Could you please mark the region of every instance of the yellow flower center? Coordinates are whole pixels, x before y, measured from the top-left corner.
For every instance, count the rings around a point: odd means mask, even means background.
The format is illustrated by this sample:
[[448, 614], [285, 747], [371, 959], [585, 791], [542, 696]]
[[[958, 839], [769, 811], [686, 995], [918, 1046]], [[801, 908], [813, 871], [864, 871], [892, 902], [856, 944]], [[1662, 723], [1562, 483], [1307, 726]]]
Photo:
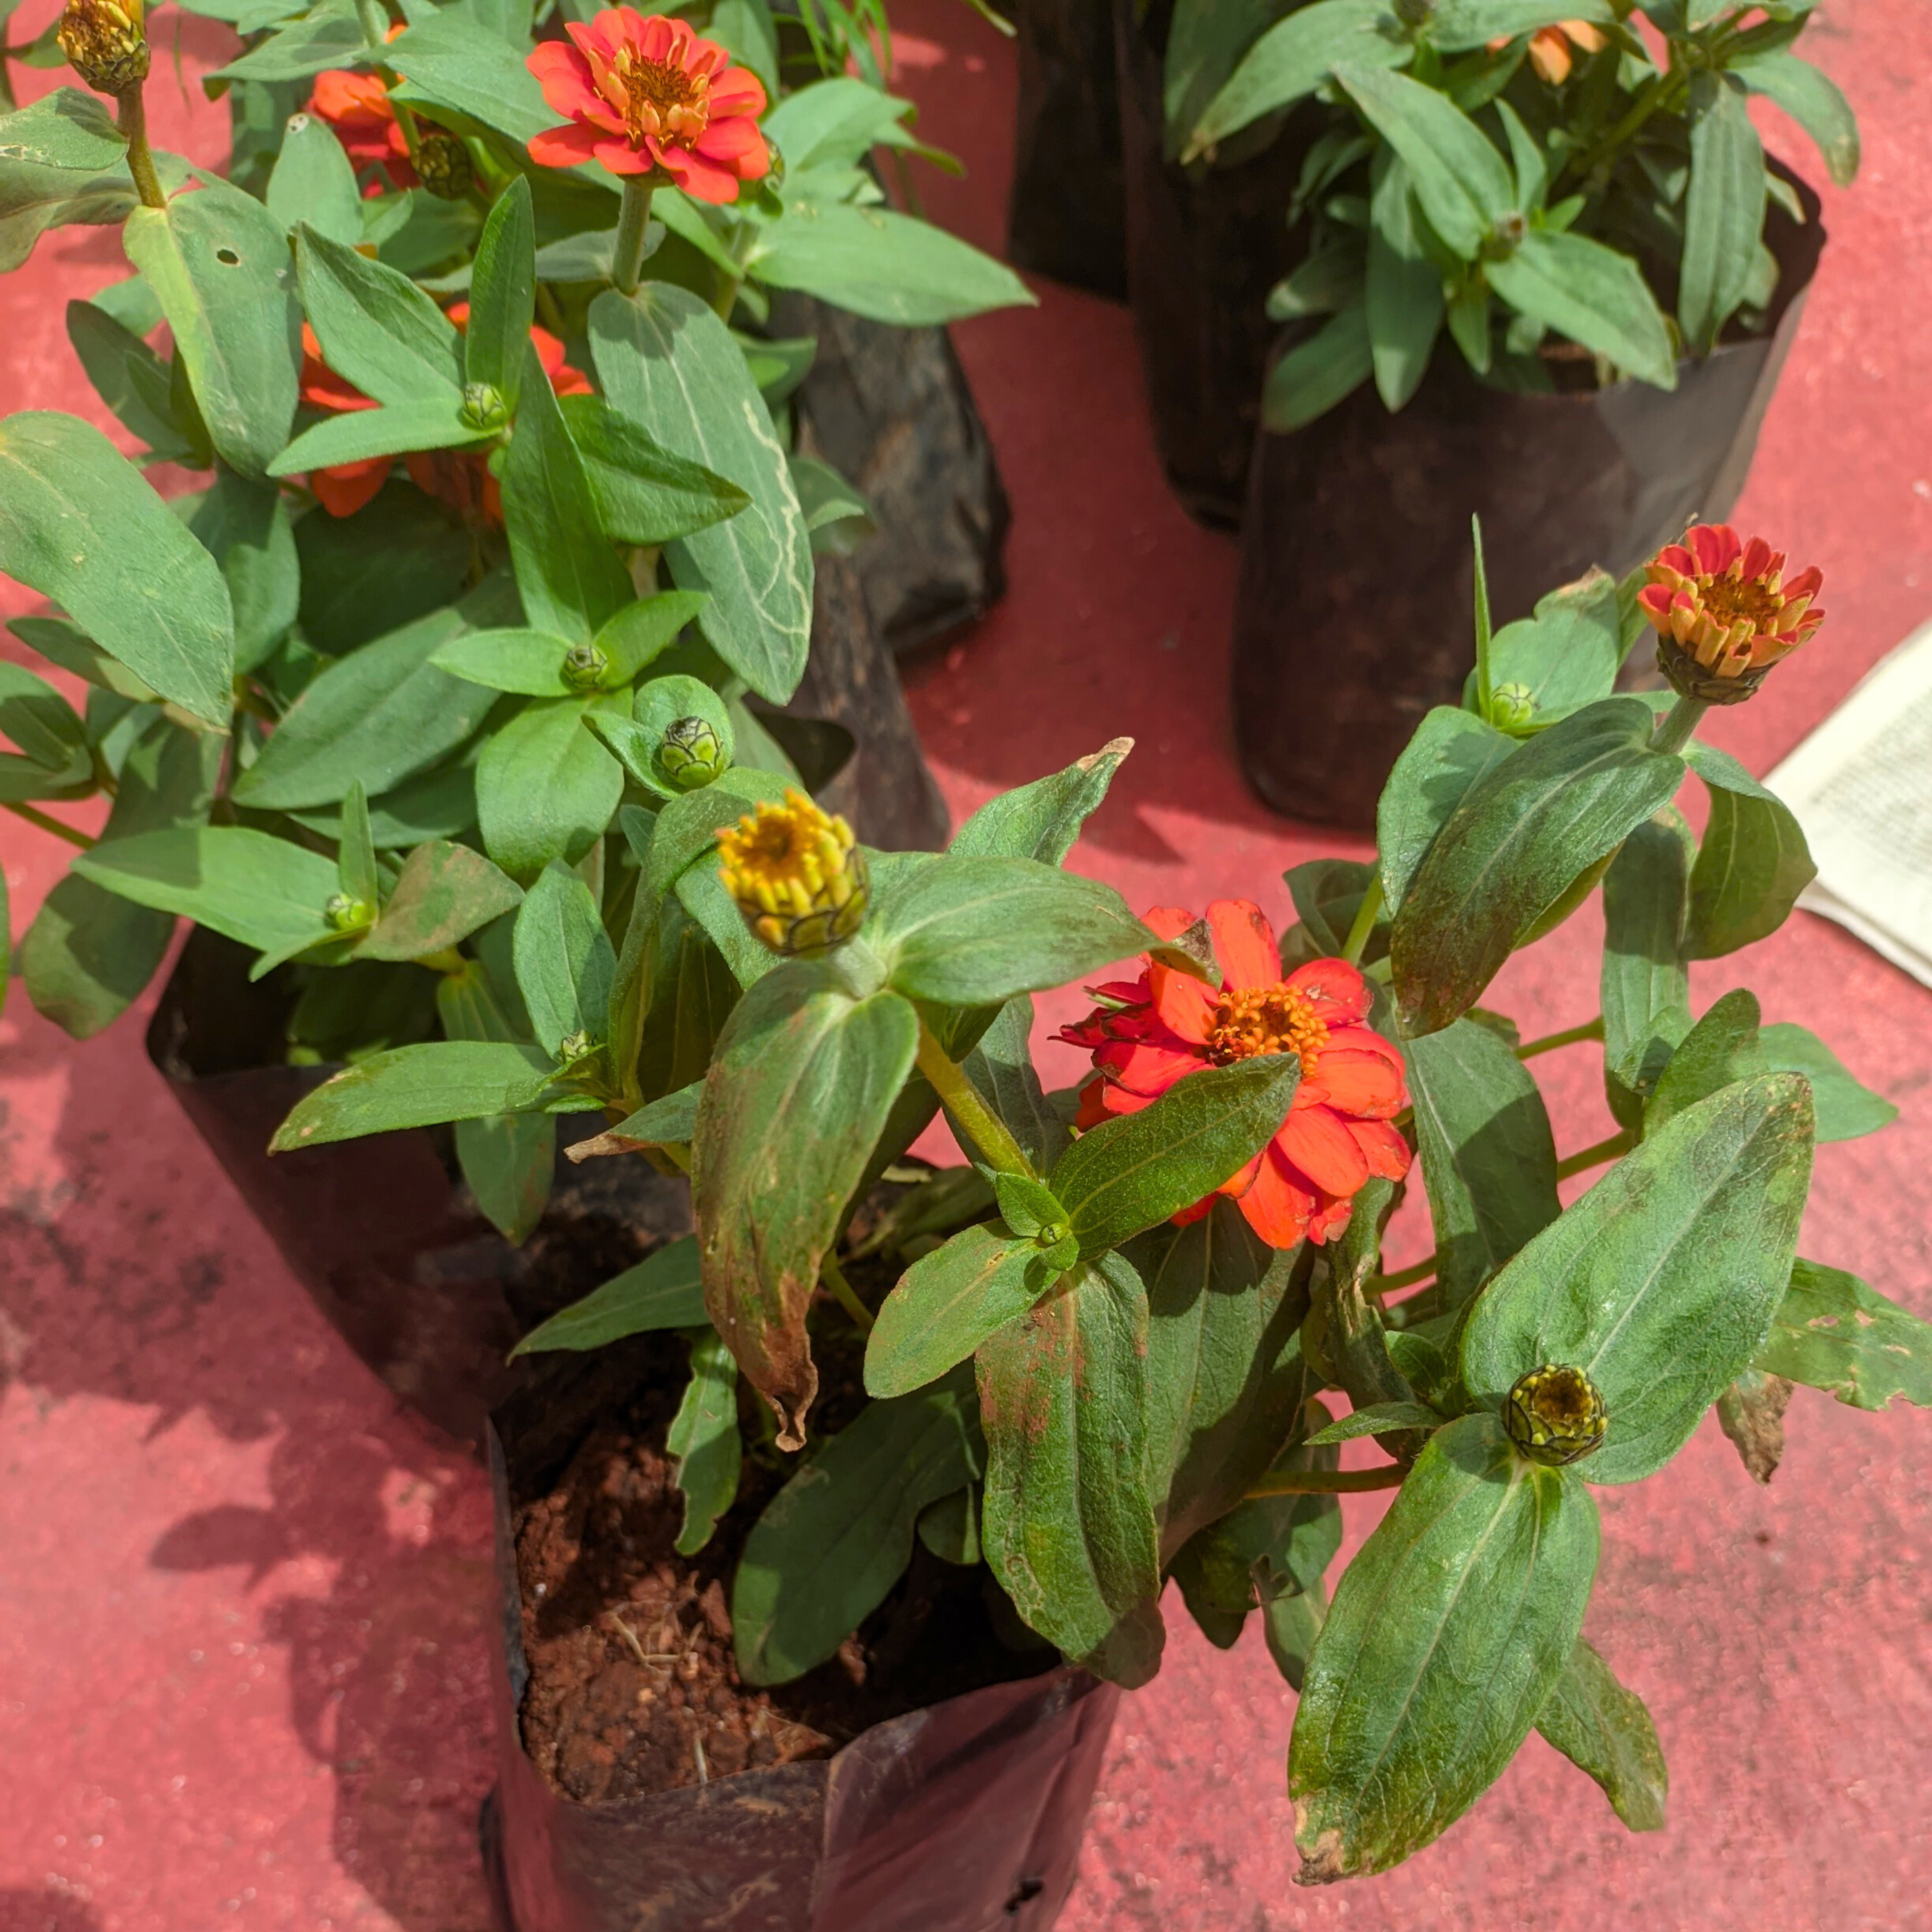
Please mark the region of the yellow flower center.
[[622, 93], [626, 128], [634, 141], [649, 136], [690, 144], [702, 134], [708, 124], [709, 77], [692, 74], [675, 62], [649, 61], [626, 47], [619, 50], [611, 70]]
[[1707, 614], [1726, 628], [1740, 620], [1748, 621], [1754, 629], [1772, 629], [1783, 610], [1784, 601], [1775, 580], [1765, 578], [1744, 578], [1734, 570], [1699, 585], [1700, 600]]
[[1300, 1055], [1305, 1073], [1329, 1038], [1329, 1028], [1307, 996], [1282, 983], [1224, 994], [1216, 1007], [1208, 1046], [1209, 1056], [1216, 1064], [1226, 1065], [1247, 1058], [1291, 1052]]
[[848, 824], [842, 818], [828, 814], [800, 792], [788, 790], [783, 805], [765, 804], [718, 835], [721, 880], [759, 938], [777, 952], [810, 954], [849, 938], [862, 923], [866, 902], [867, 872]]

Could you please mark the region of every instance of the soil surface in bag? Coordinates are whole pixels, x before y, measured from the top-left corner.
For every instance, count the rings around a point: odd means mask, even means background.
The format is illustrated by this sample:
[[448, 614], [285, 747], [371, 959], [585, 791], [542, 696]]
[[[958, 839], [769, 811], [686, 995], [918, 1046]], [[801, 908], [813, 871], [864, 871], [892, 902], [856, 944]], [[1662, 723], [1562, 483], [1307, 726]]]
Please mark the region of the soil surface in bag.
[[[1371, 382], [1299, 431], [1257, 436], [1235, 602], [1232, 676], [1234, 725], [1244, 774], [1265, 802], [1294, 818], [1367, 830], [1389, 771], [1430, 708], [1458, 704], [1473, 659], [1472, 515], [1480, 518], [1491, 608], [1496, 627], [1530, 616], [1539, 598], [1598, 564], [1620, 578], [1696, 520], [1721, 521], [1738, 500], [1824, 242], [1816, 196], [1790, 176], [1808, 210], [1802, 227], [1774, 208], [1766, 231], [1783, 272], [1766, 334], [1736, 332], [1706, 360], [1681, 362], [1673, 392], [1629, 380], [1597, 388], [1586, 358], [1551, 358], [1558, 393], [1525, 394], [1484, 386], [1444, 338], [1417, 394], [1401, 412], [1389, 414]], [[1654, 654], [1640, 638], [1627, 667], [1640, 672]]]
[[[743, 1684], [736, 1668], [729, 1606], [732, 1581], [745, 1538], [773, 1495], [802, 1464], [765, 1445], [754, 1397], [740, 1384], [747, 1452], [738, 1498], [703, 1550], [687, 1558], [674, 1550], [685, 1512], [664, 1441], [686, 1379], [686, 1343], [665, 1334], [621, 1345], [616, 1368], [628, 1392], [615, 1407], [603, 1407], [561, 1472], [554, 1472], [558, 1408], [580, 1409], [598, 1401], [602, 1376], [572, 1395], [552, 1388], [542, 1444], [519, 1436], [513, 1417], [530, 1406], [519, 1400], [506, 1417], [526, 1684], [520, 1714], [524, 1747], [553, 1790], [585, 1803], [639, 1797], [831, 1754], [874, 1725], [935, 1702], [1051, 1668], [1058, 1656], [1006, 1613], [997, 1620], [983, 1570], [946, 1564], [916, 1540], [910, 1566], [884, 1602], [826, 1664], [792, 1683], [767, 1690]], [[862, 1407], [862, 1347], [833, 1318], [814, 1343], [825, 1383], [813, 1417], [829, 1432]], [[891, 1270], [859, 1286], [860, 1293], [884, 1294]]]
[[1008, 258], [1016, 266], [1114, 301], [1125, 300], [1127, 292], [1126, 212], [1118, 92], [1112, 24], [1105, 0], [1022, 0], [1004, 10], [1016, 26], [1018, 88], [1013, 176], [1008, 204]]

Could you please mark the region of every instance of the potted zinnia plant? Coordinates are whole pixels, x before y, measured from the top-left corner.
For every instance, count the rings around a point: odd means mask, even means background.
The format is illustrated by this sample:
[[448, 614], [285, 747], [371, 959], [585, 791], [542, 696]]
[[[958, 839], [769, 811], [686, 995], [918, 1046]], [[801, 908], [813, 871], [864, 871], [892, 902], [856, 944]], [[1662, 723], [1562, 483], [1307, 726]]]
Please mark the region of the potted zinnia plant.
[[[536, 1038], [508, 980], [424, 971], [472, 934], [507, 946], [513, 908], [554, 862], [628, 892], [637, 873], [619, 824], [725, 755], [819, 788], [886, 842], [937, 844], [946, 826], [858, 569], [868, 507], [802, 434], [796, 392], [815, 344], [765, 326], [780, 294], [920, 328], [1026, 296], [1010, 271], [884, 201], [868, 158], [913, 145], [908, 104], [756, 29], [763, 7], [719, 10], [750, 50], [742, 60], [686, 22], [613, 9], [544, 41], [458, 13], [292, 14], [264, 26], [210, 83], [234, 94], [238, 186], [150, 147], [142, 107], [150, 58], [141, 8], [76, 2], [57, 38], [79, 78], [0, 123], [8, 267], [63, 224], [119, 224], [131, 274], [69, 309], [81, 364], [138, 450], [135, 461], [73, 416], [28, 411], [0, 425], [0, 566], [56, 607], [14, 632], [86, 696], [80, 708], [34, 671], [6, 670], [4, 804], [80, 850], [19, 944], [16, 974], [37, 1007], [82, 1038], [123, 1012], [158, 971], [180, 916], [200, 926], [158, 1014], [152, 1044], [188, 1107], [319, 1298], [398, 1390], [455, 1428], [477, 1429], [516, 1334], [570, 1292], [562, 1250], [633, 1258], [656, 1234], [653, 1202], [556, 1177], [549, 1120], [469, 1123], [409, 1166], [344, 1153], [278, 1172], [264, 1163], [266, 1131], [322, 1069], [409, 1040]], [[660, 972], [687, 974], [686, 1024], [652, 1050], [700, 1064], [730, 976], [682, 910], [647, 936]], [[140, 472], [156, 462], [189, 472], [189, 494], [164, 502]], [[68, 822], [65, 804], [104, 796], [110, 808], [98, 834]], [[683, 733], [674, 769], [650, 748], [669, 724]]]
[[[1205, 156], [1316, 99], [1331, 119], [1309, 153], [1294, 205], [1308, 220], [1298, 262], [1270, 298], [1270, 314], [1297, 329], [1268, 374], [1250, 481], [1235, 629], [1234, 716], [1246, 771], [1261, 794], [1282, 809], [1365, 826], [1394, 758], [1427, 708], [1454, 694], [1462, 652], [1438, 588], [1466, 559], [1469, 518], [1482, 518], [1491, 597], [1501, 619], [1528, 619], [1538, 591], [1596, 562], [1626, 573], [1696, 516], [1721, 518], [1736, 501], [1824, 241], [1815, 196], [1766, 155], [1749, 109], [1755, 96], [1785, 108], [1815, 142], [1834, 182], [1849, 183], [1858, 165], [1856, 123], [1834, 83], [1792, 50], [1814, 14], [1811, 5], [1538, 4], [1533, 0], [1323, 0], [1288, 10], [1248, 46], [1210, 98], [1184, 105], [1183, 153]], [[1324, 674], [1309, 676], [1297, 653], [1320, 638]]]
[[[601, 1111], [575, 1154], [688, 1178], [694, 1227], [526, 1334], [520, 1348], [566, 1369], [505, 1406], [494, 1440], [505, 1604], [499, 1786], [488, 1844], [509, 1923], [724, 1923], [747, 1897], [782, 1927], [1049, 1924], [1064, 1895], [1114, 1695], [1157, 1670], [1170, 1613], [1228, 1646], [1256, 1614], [1296, 1701], [1287, 1772], [1307, 1883], [1385, 1870], [1450, 1828], [1535, 1730], [1586, 1774], [1631, 1829], [1664, 1828], [1668, 1775], [1648, 1713], [1583, 1634], [1599, 1547], [1598, 1492], [1660, 1474], [1711, 1410], [1766, 1481], [1793, 1383], [1866, 1407], [1932, 1400], [1932, 1329], [1862, 1281], [1798, 1252], [1814, 1143], [1880, 1129], [1894, 1115], [1814, 1035], [1738, 989], [1694, 1012], [1688, 965], [1732, 954], [1779, 926], [1811, 871], [1786, 808], [1695, 731], [1709, 706], [1743, 701], [1822, 624], [1820, 575], [1724, 527], [1699, 526], [1650, 560], [1633, 606], [1675, 695], [1660, 704], [1611, 690], [1624, 641], [1614, 596], [1504, 651], [1481, 606], [1467, 704], [1427, 717], [1385, 789], [1372, 862], [1314, 861], [1289, 874], [1285, 931], [1256, 899], [1132, 912], [1064, 861], [1129, 747], [1121, 740], [984, 806], [940, 855], [879, 851], [777, 775], [728, 764], [628, 830], [642, 862], [627, 930], [676, 896], [718, 912], [706, 931], [745, 984], [701, 1067], [639, 1088], [632, 1044], [660, 998], [591, 880], [553, 866], [515, 913], [510, 973], [555, 1048], [427, 1041], [374, 1056], [308, 1094], [275, 1132], [285, 1153], [493, 1111]], [[1481, 1004], [1499, 968], [1601, 888], [1605, 932], [1594, 1017], [1539, 1041]], [[1598, 1052], [1615, 1135], [1559, 1156], [1534, 1072], [1545, 1053]], [[1034, 994], [1085, 982], [1090, 1012], [1060, 1034], [1087, 1062], [1075, 1088], [1052, 1093], [1034, 1058]], [[1382, 1230], [1419, 1177], [1435, 1248], [1414, 1268], [1382, 1266]], [[1393, 1504], [1337, 1578], [1340, 1498], [1379, 1490]], [[942, 1112], [967, 1163], [928, 1171], [903, 1150]], [[1701, 842], [1673, 802], [1693, 776], [1711, 800]], [[1388, 1460], [1342, 1472], [1336, 1445], [1360, 1436]], [[1491, 718], [1528, 689], [1534, 722], [1513, 734]]]

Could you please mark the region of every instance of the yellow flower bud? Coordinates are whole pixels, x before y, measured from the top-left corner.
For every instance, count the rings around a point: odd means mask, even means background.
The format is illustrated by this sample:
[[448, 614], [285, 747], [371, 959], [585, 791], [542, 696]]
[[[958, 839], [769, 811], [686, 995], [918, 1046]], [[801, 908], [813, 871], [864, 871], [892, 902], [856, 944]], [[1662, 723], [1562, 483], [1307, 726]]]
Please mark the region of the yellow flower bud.
[[783, 806], [764, 805], [718, 835], [721, 878], [756, 937], [774, 952], [799, 957], [822, 953], [850, 938], [860, 928], [866, 909], [868, 880], [866, 866], [844, 819], [826, 814], [802, 793], [788, 789]]
[[1520, 1453], [1534, 1462], [1553, 1466], [1574, 1462], [1594, 1453], [1603, 1444], [1606, 1430], [1606, 1414], [1600, 1393], [1583, 1371], [1568, 1365], [1546, 1365], [1522, 1376], [1512, 1387], [1504, 1405], [1503, 1420], [1507, 1432]]
[[145, 34], [143, 0], [68, 0], [56, 34], [60, 49], [79, 77], [98, 92], [118, 97], [143, 82], [149, 72], [150, 54]]

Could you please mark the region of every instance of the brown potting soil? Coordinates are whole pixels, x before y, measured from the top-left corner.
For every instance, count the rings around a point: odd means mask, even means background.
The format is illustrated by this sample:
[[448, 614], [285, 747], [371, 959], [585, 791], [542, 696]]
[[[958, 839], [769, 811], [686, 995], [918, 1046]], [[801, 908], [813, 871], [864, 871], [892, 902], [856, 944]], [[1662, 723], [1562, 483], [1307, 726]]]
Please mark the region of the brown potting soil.
[[[524, 1748], [553, 1788], [581, 1802], [611, 1801], [676, 1789], [782, 1763], [830, 1755], [872, 1724], [968, 1690], [1052, 1667], [1058, 1654], [1020, 1627], [983, 1569], [946, 1564], [916, 1541], [912, 1564], [892, 1594], [830, 1661], [795, 1682], [769, 1690], [744, 1684], [736, 1670], [728, 1601], [738, 1556], [752, 1523], [801, 1462], [770, 1447], [752, 1396], [741, 1383], [740, 1409], [747, 1448], [738, 1499], [703, 1551], [685, 1558], [674, 1550], [684, 1511], [664, 1444], [686, 1378], [686, 1344], [668, 1336], [641, 1337], [632, 1393], [594, 1421], [561, 1474], [512, 1499], [528, 1683], [521, 1709]], [[861, 1406], [860, 1349], [834, 1310], [814, 1341], [824, 1384], [814, 1429], [841, 1426]], [[890, 1281], [860, 1286], [876, 1299]]]

